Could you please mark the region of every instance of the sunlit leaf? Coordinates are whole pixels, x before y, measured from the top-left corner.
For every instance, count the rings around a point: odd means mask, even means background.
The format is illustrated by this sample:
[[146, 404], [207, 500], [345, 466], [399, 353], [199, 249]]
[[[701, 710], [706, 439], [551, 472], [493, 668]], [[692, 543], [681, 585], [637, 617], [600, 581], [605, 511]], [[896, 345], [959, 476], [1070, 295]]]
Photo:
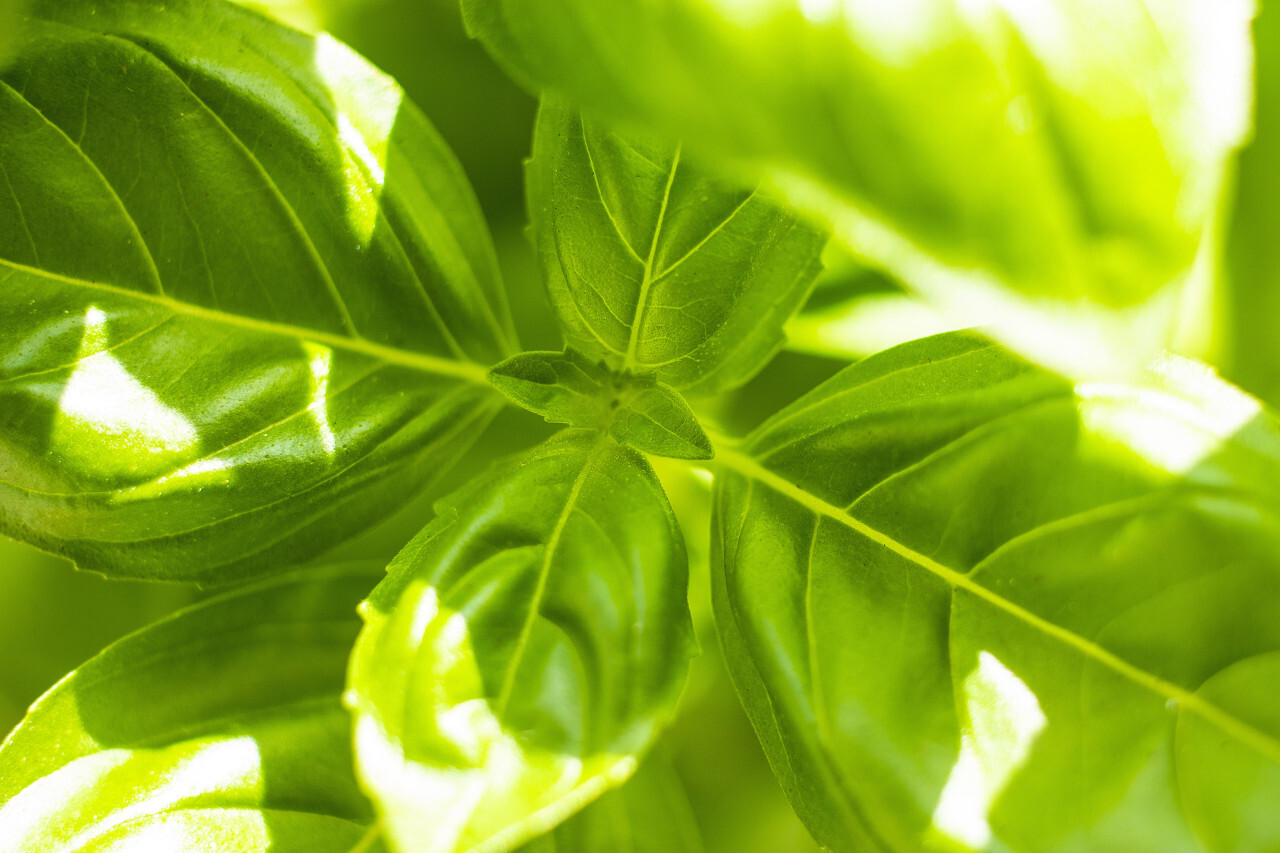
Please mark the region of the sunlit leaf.
[[826, 237], [754, 190], [715, 179], [668, 141], [633, 133], [622, 135], [583, 117], [552, 99], [542, 105], [528, 175], [530, 213], [543, 271], [556, 312], [569, 343], [592, 359], [603, 359], [616, 370], [633, 373], [650, 372], [684, 394], [709, 394], [741, 383], [759, 370], [783, 342], [782, 325], [803, 301], [820, 267], [819, 256]]
[[1091, 375], [1141, 365], [1175, 333], [1182, 285], [1200, 254], [1219, 202], [1228, 157], [1247, 131], [1250, 97], [1249, 0], [1051, 0], [1044, 2], [917, 0], [669, 0], [464, 0], [472, 32], [520, 79], [563, 95], [595, 114], [684, 138], [690, 151], [767, 181], [789, 201], [832, 226], [835, 237], [950, 311], [989, 313], [1003, 339], [1059, 370]]
[[340, 701], [347, 655], [360, 627], [355, 607], [382, 573], [376, 568], [326, 568], [285, 577], [193, 607], [128, 637], [81, 666], [44, 696], [0, 749], [0, 834], [6, 849], [27, 853], [149, 850], [194, 853], [379, 850], [370, 806], [355, 783], [350, 746], [350, 720]]
[[390, 840], [401, 851], [509, 850], [552, 827], [627, 778], [674, 710], [693, 648], [687, 593], [687, 562], [680, 534], [657, 479], [642, 458], [602, 434], [569, 430], [533, 451], [523, 462], [470, 485], [440, 505], [437, 519], [398, 556], [363, 610], [367, 624], [353, 655], [350, 698], [356, 718], [356, 762], [362, 783], [376, 801]]
[[553, 422], [583, 428], [605, 430], [622, 444], [649, 453], [678, 458], [706, 459], [713, 455], [710, 441], [680, 393], [656, 380], [652, 374], [618, 375], [602, 364], [594, 364], [570, 347], [563, 352], [524, 352], [504, 361], [489, 372], [490, 381], [513, 401]]
[[1236, 179], [1236, 194], [1230, 216], [1230, 229], [1226, 243], [1224, 285], [1221, 289], [1227, 322], [1217, 331], [1221, 334], [1217, 353], [1227, 376], [1273, 406], [1280, 405], [1280, 213], [1280, 19], [1280, 8], [1270, 4], [1262, 5], [1254, 29], [1258, 56], [1256, 73], [1257, 99], [1254, 136], [1239, 158]]
[[1273, 805], [1280, 783], [1280, 702], [1273, 688], [1280, 640], [1279, 427], [1255, 402], [1194, 363], [1166, 357], [1141, 386], [1089, 383], [1073, 386], [972, 335], [957, 333], [911, 343], [856, 364], [772, 418], [737, 447], [717, 447], [718, 483], [714, 526], [717, 620], [735, 681], [784, 788], [818, 840], [836, 850], [1268, 850], [1280, 845], [1280, 820]]
[[660, 753], [645, 760], [633, 778], [620, 788], [607, 793], [553, 831], [520, 848], [520, 853], [702, 853], [703, 847], [693, 815], [680, 781], [670, 764]]
[[106, 4], [46, 0], [34, 6], [17, 59], [0, 80], [0, 333], [0, 530], [70, 557], [82, 567], [116, 575], [223, 581], [298, 561], [385, 514], [466, 450], [500, 403], [484, 381], [485, 367], [510, 351], [512, 335], [489, 237], [468, 186], [451, 154], [394, 83], [328, 36], [310, 39], [224, 2], [136, 0]]

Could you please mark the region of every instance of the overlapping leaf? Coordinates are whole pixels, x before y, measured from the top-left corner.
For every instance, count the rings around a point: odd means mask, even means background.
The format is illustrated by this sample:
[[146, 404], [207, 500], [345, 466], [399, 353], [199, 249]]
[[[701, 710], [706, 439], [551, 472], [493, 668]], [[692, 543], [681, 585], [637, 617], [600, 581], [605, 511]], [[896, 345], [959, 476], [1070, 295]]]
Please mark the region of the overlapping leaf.
[[551, 300], [570, 344], [593, 359], [603, 359], [618, 372], [654, 372], [661, 381], [687, 394], [709, 394], [743, 382], [755, 373], [783, 343], [782, 326], [807, 294], [820, 267], [820, 253], [826, 237], [754, 190], [718, 180], [682, 156], [679, 146], [638, 133], [621, 134], [581, 116], [555, 100], [543, 100], [527, 175], [531, 220]]
[[540, 447], [519, 465], [472, 484], [441, 505], [439, 518], [400, 554], [364, 608], [367, 625], [355, 649], [350, 678], [359, 777], [378, 805], [383, 824], [397, 849], [417, 853], [511, 849], [554, 826], [607, 790], [625, 781], [674, 709], [693, 648], [687, 593], [687, 564], [683, 542], [660, 486], [644, 459], [603, 434], [570, 429]]
[[501, 359], [512, 339], [488, 234], [468, 186], [450, 152], [392, 82], [327, 36], [312, 40], [224, 2], [136, 0], [108, 3], [48, 0], [33, 7], [17, 60], [0, 79], [0, 530], [71, 557], [83, 567], [118, 575], [225, 580], [299, 559], [385, 513], [467, 447], [497, 405], [479, 366]]
[[207, 852], [293, 851], [314, 853], [379, 850], [370, 805], [357, 787], [352, 766], [349, 718], [340, 701], [348, 652], [360, 628], [355, 606], [382, 574], [378, 568], [334, 567], [284, 577], [193, 607], [122, 640], [83, 665], [44, 696], [0, 749], [0, 836], [6, 849], [29, 853], [131, 850]]
[[634, 776], [622, 788], [606, 793], [581, 812], [549, 833], [520, 848], [520, 853], [702, 853], [703, 845], [688, 802], [678, 777], [668, 761], [659, 754], [646, 759]]
[[1006, 339], [1062, 371], [1100, 372], [1119, 362], [1141, 364], [1173, 331], [1179, 288], [1210, 229], [1228, 156], [1247, 130], [1249, 102], [1248, 2], [1101, 0], [1032, 3], [919, 0], [910, 4], [815, 0], [465, 0], [471, 30], [518, 76], [602, 115], [660, 130], [769, 179], [793, 203], [832, 224], [836, 237], [949, 309], [986, 314]]
[[1143, 387], [1099, 384], [1069, 385], [966, 333], [910, 343], [849, 368], [766, 423], [736, 449], [717, 448], [720, 471], [716, 506], [717, 618], [735, 680], [784, 787], [818, 839], [837, 850], [1266, 850], [1280, 845], [1280, 822], [1272, 805], [1280, 792], [1280, 707], [1273, 687], [1280, 642], [1279, 428], [1255, 402], [1189, 362], [1166, 359]]
[[523, 352], [497, 365], [489, 373], [490, 382], [514, 402], [552, 422], [581, 428], [605, 430], [622, 444], [641, 451], [669, 457], [703, 459], [712, 456], [710, 441], [681, 394], [650, 375], [617, 375], [600, 363], [592, 363], [571, 347], [562, 352]]

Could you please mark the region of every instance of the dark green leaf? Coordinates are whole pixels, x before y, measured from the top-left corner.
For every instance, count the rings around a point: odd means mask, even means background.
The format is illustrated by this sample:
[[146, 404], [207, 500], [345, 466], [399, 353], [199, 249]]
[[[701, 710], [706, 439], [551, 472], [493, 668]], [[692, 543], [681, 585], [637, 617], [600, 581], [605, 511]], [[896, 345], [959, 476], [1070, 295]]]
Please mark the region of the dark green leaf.
[[820, 267], [819, 257], [826, 237], [768, 200], [760, 191], [714, 180], [667, 141], [636, 134], [619, 135], [552, 100], [542, 103], [528, 175], [530, 216], [552, 302], [571, 346], [623, 373], [655, 372], [659, 379], [686, 394], [708, 394], [739, 384], [755, 373], [783, 343], [782, 325], [804, 300]]
[[851, 367], [764, 424], [737, 448], [718, 447], [716, 616], [739, 690], [786, 791], [820, 842], [839, 850], [1270, 850], [1280, 845], [1280, 704], [1273, 688], [1280, 640], [1280, 427], [1253, 401], [1195, 364], [1167, 357], [1142, 386], [1066, 383], [969, 334], [950, 334], [908, 344]]
[[313, 853], [381, 850], [373, 835], [371, 807], [355, 783], [350, 746], [350, 721], [340, 702], [347, 656], [359, 629], [355, 606], [382, 574], [376, 568], [334, 567], [288, 576], [190, 608], [120, 641], [80, 667], [44, 696], [0, 749], [0, 833], [5, 849], [28, 853], [145, 850], [203, 853], [286, 851]]
[[519, 405], [543, 416], [548, 422], [606, 430], [620, 443], [647, 453], [678, 458], [705, 459], [712, 457], [711, 443], [680, 393], [654, 379], [652, 374], [639, 376], [617, 375], [601, 364], [594, 364], [570, 347], [564, 352], [525, 352], [508, 359], [489, 371], [490, 382]]
[[607, 793], [553, 831], [520, 848], [520, 853], [702, 853], [703, 846], [691, 809], [679, 778], [668, 760], [659, 752], [647, 758], [631, 780], [620, 788]]
[[464, 176], [439, 138], [394, 83], [327, 36], [310, 39], [229, 4], [191, 0], [47, 1], [35, 4], [16, 62], [0, 78], [0, 438], [0, 530], [75, 559], [82, 567], [118, 575], [221, 581], [295, 562], [387, 513], [464, 451], [499, 404], [484, 382], [484, 367], [510, 350], [511, 333], [489, 238]]
[[350, 697], [356, 715], [357, 772], [378, 806], [390, 839], [403, 851], [510, 850], [562, 821], [608, 789], [625, 782], [674, 710], [694, 648], [687, 599], [687, 564], [682, 538], [659, 484], [644, 459], [600, 433], [567, 431], [541, 446], [520, 464], [471, 485], [442, 504], [439, 517], [399, 555], [363, 610], [367, 624], [353, 656]]
[[[1253, 3], [1131, 0], [954, 3], [947, 0], [917, 0], [909, 4], [820, 0], [464, 0], [471, 29], [516, 76], [615, 121], [639, 124], [685, 140], [692, 150], [766, 179], [788, 202], [830, 223], [837, 238], [950, 310], [986, 313], [1005, 339], [1059, 369], [1097, 373], [1118, 360], [1138, 367], [1173, 334], [1179, 292], [1214, 218], [1229, 156], [1247, 131], [1250, 99], [1248, 22]], [[615, 348], [624, 336], [600, 305], [584, 315]], [[627, 300], [615, 298], [608, 306], [626, 318]], [[656, 159], [660, 174], [671, 158]]]

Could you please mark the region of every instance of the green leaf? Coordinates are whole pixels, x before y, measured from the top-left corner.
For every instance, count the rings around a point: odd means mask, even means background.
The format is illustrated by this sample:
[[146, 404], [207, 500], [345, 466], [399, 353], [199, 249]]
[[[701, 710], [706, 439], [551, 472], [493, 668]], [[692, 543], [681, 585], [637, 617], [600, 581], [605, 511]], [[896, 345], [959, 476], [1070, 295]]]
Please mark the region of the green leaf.
[[1280, 240], [1276, 240], [1276, 224], [1280, 219], [1280, 85], [1280, 7], [1262, 4], [1255, 24], [1257, 105], [1253, 138], [1238, 159], [1235, 181], [1236, 190], [1224, 255], [1224, 268], [1219, 290], [1227, 320], [1216, 356], [1227, 377], [1272, 406], [1280, 406], [1280, 340], [1275, 319], [1280, 316]]
[[701, 853], [704, 849], [690, 806], [680, 781], [669, 761], [658, 752], [645, 759], [633, 778], [620, 788], [606, 793], [582, 811], [549, 833], [520, 848], [520, 853]]
[[8, 63], [13, 44], [17, 39], [21, 11], [26, 4], [24, 0], [0, 0], [0, 70]]
[[81, 666], [40, 699], [0, 749], [0, 835], [8, 849], [37, 853], [121, 850], [242, 851], [371, 851], [378, 848], [371, 833], [372, 811], [354, 780], [350, 743], [350, 721], [340, 702], [347, 656], [360, 627], [354, 608], [381, 574], [375, 567], [322, 568], [284, 577], [192, 607], [122, 640]]
[[465, 450], [500, 404], [484, 382], [484, 367], [509, 351], [512, 339], [493, 252], [476, 201], [450, 152], [394, 83], [329, 37], [308, 38], [224, 2], [129, 0], [107, 4], [46, 0], [34, 6], [16, 62], [0, 76], [0, 440], [0, 531], [69, 557], [85, 568], [116, 575], [224, 581], [298, 561], [388, 513]]
[[717, 621], [735, 682], [786, 792], [821, 844], [840, 850], [1253, 850], [1280, 846], [1280, 703], [1273, 688], [1280, 640], [1279, 427], [1256, 403], [1193, 363], [1169, 357], [1157, 364], [1144, 386], [1096, 383], [1072, 386], [969, 334], [955, 333], [908, 344], [854, 365], [769, 420], [736, 448], [719, 447], [714, 534]]
[[523, 352], [494, 367], [489, 374], [490, 382], [516, 403], [554, 423], [607, 430], [618, 442], [644, 452], [676, 458], [707, 459], [713, 455], [711, 443], [682, 396], [672, 388], [656, 381], [652, 374], [636, 376], [615, 374], [602, 364], [593, 364], [571, 347], [562, 352]]
[[602, 434], [568, 430], [532, 452], [523, 462], [470, 485], [439, 506], [439, 517], [398, 556], [363, 610], [367, 625], [356, 646], [349, 679], [359, 777], [377, 804], [390, 840], [402, 851], [509, 850], [557, 824], [608, 789], [624, 782], [673, 712], [694, 647], [687, 597], [687, 563], [681, 535], [658, 481], [642, 458]]
[[782, 344], [782, 325], [804, 300], [820, 267], [820, 253], [826, 238], [756, 191], [710, 177], [702, 167], [681, 156], [681, 148], [664, 140], [633, 133], [621, 135], [551, 100], [543, 100], [527, 175], [530, 218], [552, 302], [570, 345], [624, 373], [653, 372], [663, 382], [688, 395], [711, 394], [750, 379]]
[[686, 141], [692, 151], [764, 179], [798, 209], [806, 209], [832, 226], [835, 237], [949, 310], [987, 313], [1004, 339], [1060, 370], [1100, 373], [1120, 362], [1140, 367], [1173, 334], [1179, 290], [1209, 234], [1230, 154], [1248, 130], [1250, 98], [1248, 21], [1253, 4], [1116, 0], [957, 4], [946, 0], [918, 0], [909, 5], [821, 0], [464, 0], [470, 28], [516, 76], [605, 118], [644, 126]]

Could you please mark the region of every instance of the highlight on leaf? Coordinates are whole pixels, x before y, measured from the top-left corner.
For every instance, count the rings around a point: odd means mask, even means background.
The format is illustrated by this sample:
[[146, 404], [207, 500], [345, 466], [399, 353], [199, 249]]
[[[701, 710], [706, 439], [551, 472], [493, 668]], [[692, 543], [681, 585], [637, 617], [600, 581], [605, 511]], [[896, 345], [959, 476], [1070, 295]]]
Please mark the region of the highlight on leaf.
[[[1280, 767], [1276, 701], [1264, 687], [1280, 640], [1272, 591], [1280, 587], [1275, 470], [1280, 461], [1280, 427], [1256, 403], [1195, 364], [1170, 357], [1157, 364], [1142, 386], [1067, 383], [970, 334], [954, 333], [905, 344], [855, 365], [774, 416], [734, 449], [720, 448], [714, 530], [717, 621], [736, 682], [784, 788], [818, 840], [837, 849], [1053, 849], [1083, 834], [1096, 849], [1118, 849], [1139, 834], [1166, 849], [1265, 849], [1280, 841], [1280, 830], [1263, 809]], [[1229, 796], [1208, 780], [1233, 778]]]
[[687, 562], [680, 532], [654, 473], [640, 456], [600, 433], [568, 429], [521, 460], [473, 483], [438, 505], [438, 518], [402, 551], [362, 610], [366, 623], [352, 658], [348, 700], [355, 717], [357, 768], [395, 847], [429, 853], [512, 848], [562, 821], [628, 777], [672, 716], [694, 648], [687, 598]]
[[32, 4], [12, 61], [0, 74], [0, 310], [5, 326], [0, 342], [0, 530], [108, 575], [223, 583], [273, 570], [330, 547], [385, 514], [464, 453], [501, 404], [484, 381], [484, 366], [513, 350], [514, 336], [487, 229], [457, 161], [395, 83], [329, 36], [307, 37], [229, 4], [184, 0], [99, 4], [45, 0]]

